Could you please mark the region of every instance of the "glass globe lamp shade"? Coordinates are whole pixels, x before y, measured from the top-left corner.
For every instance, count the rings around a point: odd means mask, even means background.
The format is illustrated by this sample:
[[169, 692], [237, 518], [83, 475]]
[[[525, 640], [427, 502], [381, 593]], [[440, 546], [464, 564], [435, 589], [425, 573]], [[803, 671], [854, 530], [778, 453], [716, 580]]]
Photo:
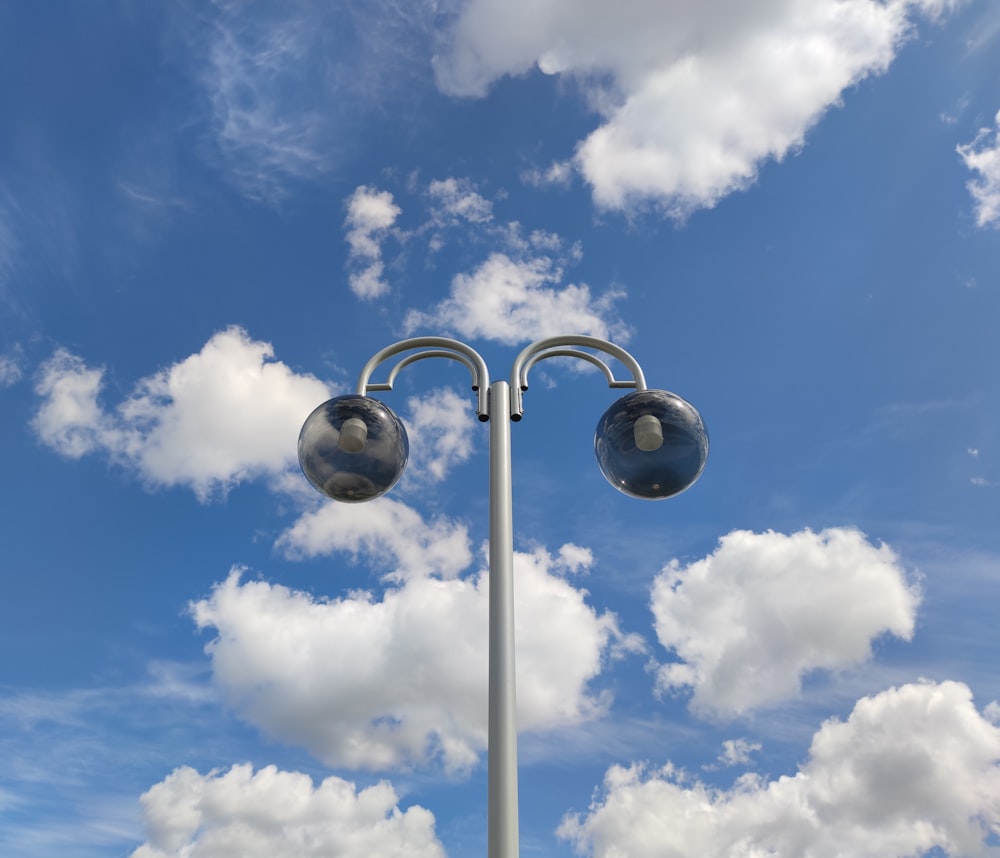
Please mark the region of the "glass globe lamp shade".
[[298, 441], [298, 457], [302, 471], [315, 488], [335, 500], [353, 503], [374, 499], [384, 494], [395, 485], [403, 473], [409, 454], [408, 438], [404, 426], [395, 413], [380, 401], [367, 396], [347, 395], [328, 400], [313, 411], [303, 424]]
[[705, 466], [709, 447], [708, 437], [699, 413], [690, 403], [675, 394], [661, 390], [645, 390], [630, 393], [613, 403], [600, 420], [595, 435], [595, 453], [602, 473], [615, 488], [630, 496], [647, 499], [664, 499], [681, 493], [697, 480]]

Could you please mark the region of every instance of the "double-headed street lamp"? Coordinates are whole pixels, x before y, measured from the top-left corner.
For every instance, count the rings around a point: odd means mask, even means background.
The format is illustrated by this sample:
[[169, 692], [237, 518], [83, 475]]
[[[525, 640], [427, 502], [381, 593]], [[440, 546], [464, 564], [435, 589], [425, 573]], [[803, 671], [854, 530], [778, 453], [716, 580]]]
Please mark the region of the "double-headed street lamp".
[[[628, 495], [649, 499], [663, 499], [681, 493], [698, 479], [706, 462], [709, 441], [699, 413], [689, 402], [668, 391], [647, 389], [642, 370], [634, 358], [622, 348], [594, 336], [571, 335], [546, 338], [523, 349], [513, 363], [510, 382], [490, 381], [486, 362], [472, 347], [447, 337], [419, 337], [400, 341], [379, 351], [363, 367], [355, 394], [336, 397], [317, 407], [303, 424], [298, 443], [298, 456], [304, 474], [319, 491], [340, 502], [362, 502], [382, 496], [400, 479], [409, 455], [406, 429], [395, 413], [368, 393], [391, 390], [399, 370], [419, 360], [434, 357], [454, 359], [470, 369], [479, 420], [490, 424], [488, 818], [488, 858], [518, 858], [518, 834], [513, 589], [513, 536], [510, 423], [523, 418], [522, 395], [528, 388], [528, 372], [535, 363], [549, 357], [575, 357], [601, 368], [610, 388], [633, 389], [610, 406], [599, 421], [595, 436], [595, 453], [602, 472], [613, 486]], [[371, 374], [387, 359], [407, 352], [391, 370], [385, 383], [370, 383]], [[586, 348], [618, 360], [631, 374], [631, 379], [618, 380], [603, 359]]]

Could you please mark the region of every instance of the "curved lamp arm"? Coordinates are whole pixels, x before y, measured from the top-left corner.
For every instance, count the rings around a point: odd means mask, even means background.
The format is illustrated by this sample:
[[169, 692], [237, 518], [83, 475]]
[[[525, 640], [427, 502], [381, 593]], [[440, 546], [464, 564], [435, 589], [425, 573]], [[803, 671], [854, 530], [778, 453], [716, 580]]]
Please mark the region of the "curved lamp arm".
[[[463, 364], [469, 369], [472, 379], [472, 389], [477, 392], [477, 416], [481, 422], [489, 419], [488, 397], [489, 373], [486, 363], [479, 353], [466, 344], [450, 338], [429, 336], [412, 338], [400, 341], [384, 348], [375, 354], [363, 367], [357, 386], [357, 395], [365, 396], [372, 391], [392, 391], [396, 376], [405, 367], [424, 358], [441, 357], [455, 360]], [[424, 349], [406, 356], [391, 369], [386, 382], [370, 384], [370, 378], [375, 369], [388, 359], [400, 353], [415, 349]]]
[[[622, 348], [600, 338], [582, 335], [563, 335], [544, 339], [530, 345], [521, 351], [516, 358], [511, 370], [510, 399], [511, 420], [518, 421], [523, 417], [523, 392], [528, 389], [528, 373], [531, 367], [540, 360], [552, 357], [573, 357], [582, 359], [601, 369], [608, 383], [609, 388], [627, 388], [643, 391], [647, 389], [643, 371], [634, 357]], [[600, 357], [573, 347], [583, 347], [597, 350], [620, 361], [632, 375], [632, 380], [618, 380], [605, 362]]]

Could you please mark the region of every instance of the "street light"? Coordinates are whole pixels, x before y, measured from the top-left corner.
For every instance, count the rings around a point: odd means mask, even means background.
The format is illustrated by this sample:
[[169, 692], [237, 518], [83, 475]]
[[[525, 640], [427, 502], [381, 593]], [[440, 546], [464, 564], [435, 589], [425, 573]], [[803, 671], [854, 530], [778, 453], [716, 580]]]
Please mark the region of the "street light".
[[[304, 474], [319, 491], [341, 502], [363, 502], [386, 494], [401, 477], [408, 458], [408, 440], [404, 425], [388, 406], [367, 394], [391, 390], [398, 372], [411, 363], [434, 356], [456, 360], [470, 369], [480, 422], [490, 422], [489, 637], [488, 816], [488, 858], [518, 858], [518, 833], [513, 591], [513, 537], [510, 424], [523, 416], [522, 395], [528, 388], [528, 370], [541, 359], [567, 356], [587, 361], [602, 370], [610, 388], [633, 389], [609, 407], [598, 423], [594, 450], [602, 473], [615, 488], [630, 496], [657, 500], [681, 493], [698, 479], [706, 462], [709, 441], [699, 413], [689, 402], [668, 391], [648, 389], [640, 366], [626, 350], [596, 337], [572, 335], [545, 338], [523, 349], [513, 363], [510, 382], [490, 382], [485, 360], [473, 349], [453, 338], [419, 337], [396, 342], [375, 354], [362, 369], [355, 394], [336, 397], [317, 407], [304, 422], [298, 441], [298, 458]], [[371, 373], [389, 358], [405, 353], [383, 383], [370, 383]], [[618, 380], [606, 362], [594, 350], [617, 360], [632, 374], [630, 379]]]

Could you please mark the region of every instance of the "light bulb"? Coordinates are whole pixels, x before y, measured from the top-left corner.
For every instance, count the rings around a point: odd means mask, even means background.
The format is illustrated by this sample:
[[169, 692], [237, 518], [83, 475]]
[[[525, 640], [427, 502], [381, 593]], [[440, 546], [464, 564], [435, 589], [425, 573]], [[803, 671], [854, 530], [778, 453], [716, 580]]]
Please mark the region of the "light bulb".
[[651, 414], [643, 414], [636, 419], [633, 430], [636, 447], [640, 450], [646, 452], [651, 452], [659, 449], [663, 443], [663, 430], [659, 419]]
[[358, 453], [363, 449], [367, 438], [368, 428], [365, 422], [357, 417], [351, 417], [343, 422], [340, 429], [339, 448], [348, 453]]

